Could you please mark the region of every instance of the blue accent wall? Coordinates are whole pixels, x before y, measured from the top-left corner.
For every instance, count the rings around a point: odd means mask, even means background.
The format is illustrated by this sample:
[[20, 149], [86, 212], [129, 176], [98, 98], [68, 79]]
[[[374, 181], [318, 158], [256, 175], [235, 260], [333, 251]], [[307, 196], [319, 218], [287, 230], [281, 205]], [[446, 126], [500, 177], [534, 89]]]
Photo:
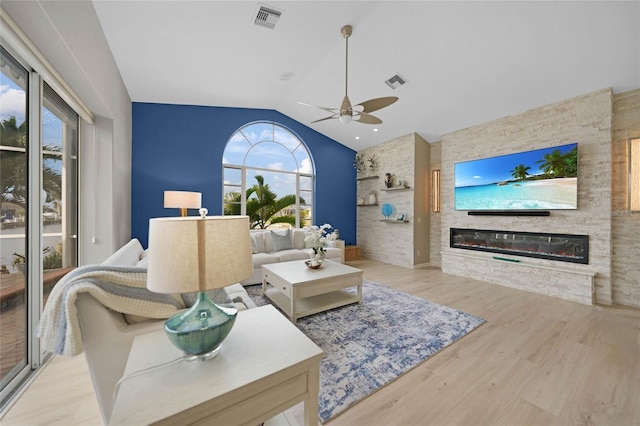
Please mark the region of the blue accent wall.
[[293, 131], [305, 142], [314, 161], [316, 177], [315, 202], [315, 224], [329, 223], [340, 230], [341, 237], [348, 245], [356, 243], [356, 173], [353, 166], [355, 151], [274, 110], [177, 105], [146, 103], [133, 103], [132, 168], [132, 203], [131, 221], [132, 237], [138, 238], [147, 248], [149, 219], [156, 217], [178, 216], [177, 209], [164, 209], [163, 204], [164, 190], [181, 190], [202, 192], [202, 206], [208, 208], [210, 215], [220, 215], [222, 211], [222, 157], [227, 140], [240, 127], [250, 122], [263, 120], [277, 122]]

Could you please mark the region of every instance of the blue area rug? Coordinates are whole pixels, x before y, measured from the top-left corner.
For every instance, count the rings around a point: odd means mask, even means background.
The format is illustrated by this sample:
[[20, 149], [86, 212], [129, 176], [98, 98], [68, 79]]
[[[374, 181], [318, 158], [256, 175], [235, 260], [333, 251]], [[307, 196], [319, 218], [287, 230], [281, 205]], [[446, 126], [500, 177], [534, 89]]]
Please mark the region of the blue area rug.
[[[296, 325], [325, 352], [325, 357], [321, 360], [320, 373], [319, 418], [324, 423], [377, 390], [423, 362], [431, 356], [459, 339], [483, 323], [483, 319], [404, 293], [389, 288], [364, 279], [363, 284], [363, 304], [346, 306], [299, 319]], [[250, 297], [260, 306], [270, 302], [262, 294], [261, 285], [246, 287]]]

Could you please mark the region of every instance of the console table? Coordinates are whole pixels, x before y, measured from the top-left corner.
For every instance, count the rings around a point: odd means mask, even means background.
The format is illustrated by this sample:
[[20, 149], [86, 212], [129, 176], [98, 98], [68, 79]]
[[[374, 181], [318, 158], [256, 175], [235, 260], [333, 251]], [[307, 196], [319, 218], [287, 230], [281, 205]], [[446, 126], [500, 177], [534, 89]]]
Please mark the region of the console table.
[[[239, 312], [235, 324], [217, 357], [206, 361], [171, 361], [181, 357], [182, 353], [172, 345], [162, 330], [134, 337], [122, 383], [118, 389], [110, 421], [113, 425], [156, 424], [239, 424], [258, 424], [284, 411], [300, 402], [304, 402], [305, 426], [318, 426], [319, 363], [324, 352], [309, 339], [271, 305]], [[165, 363], [169, 364], [149, 371], [145, 370]]]

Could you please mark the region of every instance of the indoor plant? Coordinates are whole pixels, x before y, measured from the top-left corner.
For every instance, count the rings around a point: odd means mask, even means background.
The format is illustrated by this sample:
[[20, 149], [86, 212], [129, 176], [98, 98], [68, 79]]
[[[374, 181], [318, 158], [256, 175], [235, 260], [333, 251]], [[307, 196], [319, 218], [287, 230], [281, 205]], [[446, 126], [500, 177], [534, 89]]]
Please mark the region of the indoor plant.
[[322, 261], [324, 259], [325, 251], [324, 247], [327, 242], [334, 241], [338, 238], [338, 230], [334, 228], [329, 224], [324, 224], [320, 226], [316, 226], [306, 227], [305, 230], [307, 234], [305, 238], [305, 243], [307, 243], [307, 247], [312, 248], [315, 254], [316, 260]]

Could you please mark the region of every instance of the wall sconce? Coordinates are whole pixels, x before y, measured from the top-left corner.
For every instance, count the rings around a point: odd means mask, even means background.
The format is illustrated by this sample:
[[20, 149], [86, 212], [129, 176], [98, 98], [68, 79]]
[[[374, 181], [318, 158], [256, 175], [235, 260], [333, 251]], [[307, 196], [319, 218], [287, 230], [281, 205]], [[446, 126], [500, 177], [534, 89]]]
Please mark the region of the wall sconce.
[[440, 170], [433, 170], [432, 173], [432, 212], [440, 212]]
[[640, 211], [640, 138], [639, 138], [629, 140], [629, 210], [634, 211]]

